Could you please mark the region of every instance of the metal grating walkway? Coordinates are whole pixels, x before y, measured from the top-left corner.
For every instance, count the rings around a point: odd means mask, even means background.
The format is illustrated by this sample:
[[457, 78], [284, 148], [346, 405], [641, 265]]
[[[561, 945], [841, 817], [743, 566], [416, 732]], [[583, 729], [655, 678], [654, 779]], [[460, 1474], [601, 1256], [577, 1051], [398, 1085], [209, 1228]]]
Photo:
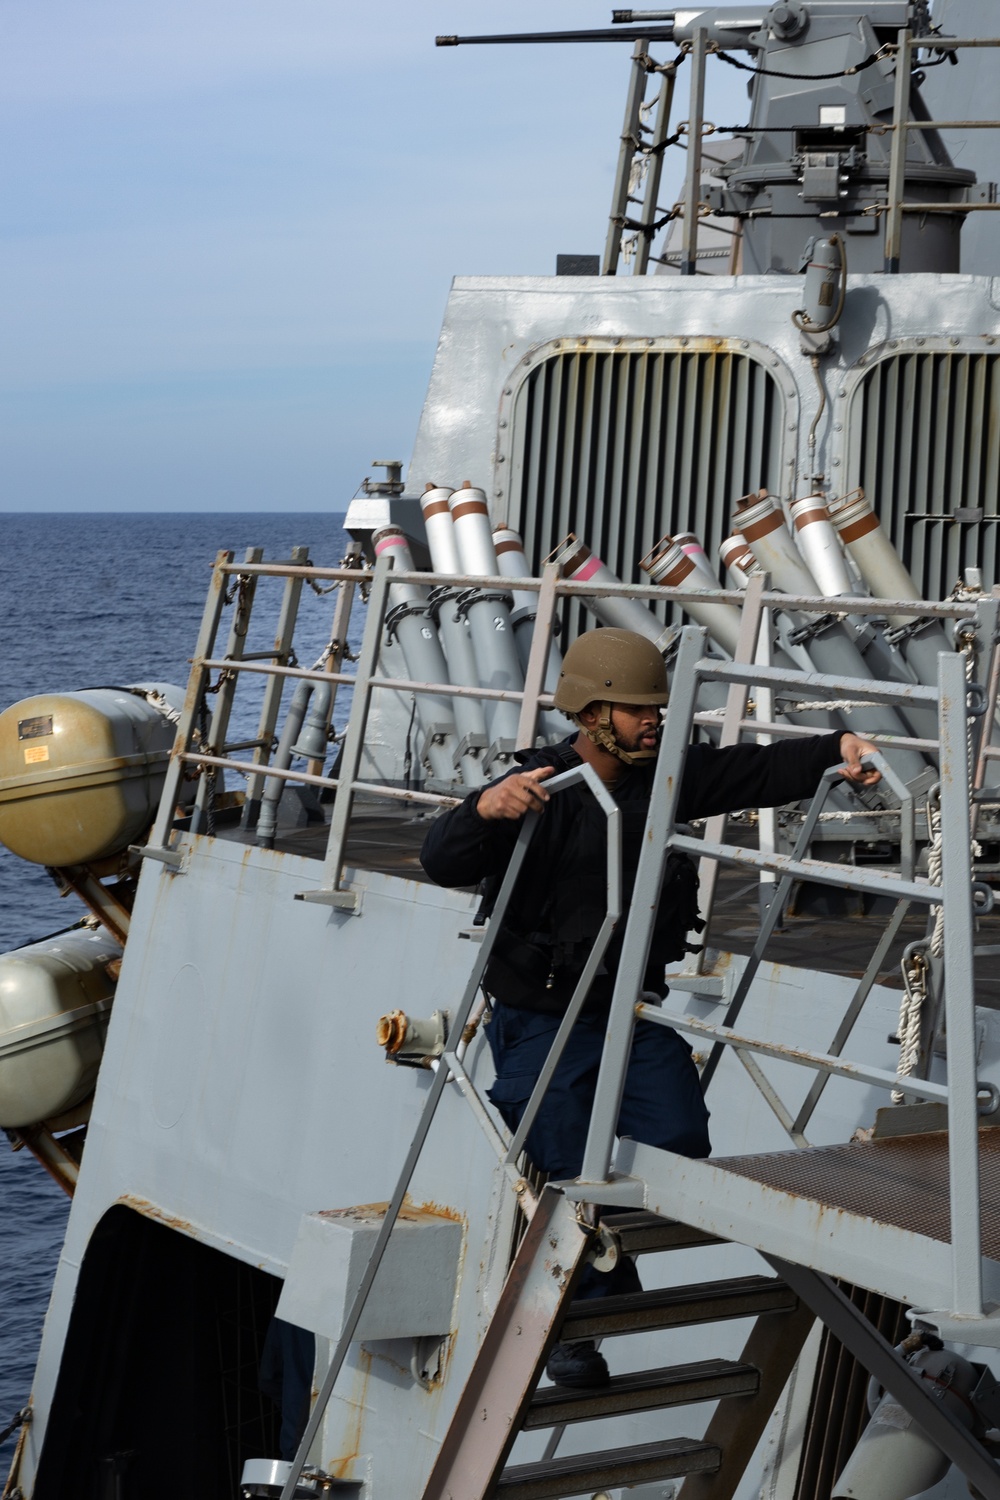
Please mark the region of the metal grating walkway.
[[[948, 1184], [948, 1137], [944, 1131], [919, 1135], [853, 1142], [843, 1145], [777, 1153], [713, 1159], [714, 1167], [790, 1194], [950, 1244]], [[979, 1131], [980, 1151], [982, 1249], [984, 1254], [1000, 1261], [1000, 1127], [988, 1127]]]

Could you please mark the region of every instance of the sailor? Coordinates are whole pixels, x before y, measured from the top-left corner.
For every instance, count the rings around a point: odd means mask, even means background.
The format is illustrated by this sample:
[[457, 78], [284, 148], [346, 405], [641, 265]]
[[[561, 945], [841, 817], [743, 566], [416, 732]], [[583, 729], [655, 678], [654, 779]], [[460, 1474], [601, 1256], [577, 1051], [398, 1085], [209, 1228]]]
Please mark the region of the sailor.
[[[516, 1130], [606, 911], [606, 821], [593, 796], [581, 786], [551, 798], [544, 783], [553, 775], [586, 762], [595, 769], [621, 811], [623, 911], [631, 898], [653, 782], [667, 682], [664, 659], [649, 639], [624, 629], [604, 628], [581, 635], [566, 653], [553, 702], [576, 724], [576, 732], [561, 744], [519, 754], [520, 767], [468, 797], [433, 823], [420, 859], [432, 881], [451, 888], [484, 883], [484, 910], [490, 910], [526, 812], [544, 812], [493, 947], [483, 983], [494, 1004], [487, 1035], [498, 1075], [489, 1096], [510, 1129]], [[843, 761], [843, 775], [859, 786], [875, 783], [880, 774], [860, 761], [874, 746], [849, 732], [780, 741], [770, 746], [691, 744], [685, 757], [677, 813], [680, 822], [744, 808], [779, 805], [811, 797], [826, 769]], [[625, 925], [620, 921], [528, 1136], [525, 1148], [535, 1165], [555, 1180], [575, 1178], [580, 1170]], [[673, 1030], [642, 1020], [636, 1023], [617, 1134], [694, 1158], [709, 1155], [708, 1116], [689, 1045]], [[684, 957], [689, 933], [699, 927], [696, 868], [686, 856], [672, 852], [667, 862], [644, 981], [645, 991], [663, 998], [665, 965]], [[554, 1383], [577, 1387], [602, 1386], [609, 1378], [606, 1361], [592, 1343], [556, 1344], [546, 1370]], [[623, 1256], [614, 1271], [601, 1275], [588, 1266], [574, 1294], [582, 1299], [639, 1290], [634, 1262]]]

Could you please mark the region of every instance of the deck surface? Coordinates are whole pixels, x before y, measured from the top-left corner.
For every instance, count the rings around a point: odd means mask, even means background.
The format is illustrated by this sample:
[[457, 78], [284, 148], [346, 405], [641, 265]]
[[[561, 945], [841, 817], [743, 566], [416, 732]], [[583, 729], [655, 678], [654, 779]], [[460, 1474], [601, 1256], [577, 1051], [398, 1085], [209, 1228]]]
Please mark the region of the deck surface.
[[[925, 1134], [859, 1141], [841, 1145], [775, 1153], [712, 1159], [714, 1167], [797, 1196], [950, 1244], [951, 1240], [949, 1201], [948, 1133], [938, 1131]], [[982, 1247], [985, 1255], [1000, 1260], [1000, 1126], [979, 1130]]]

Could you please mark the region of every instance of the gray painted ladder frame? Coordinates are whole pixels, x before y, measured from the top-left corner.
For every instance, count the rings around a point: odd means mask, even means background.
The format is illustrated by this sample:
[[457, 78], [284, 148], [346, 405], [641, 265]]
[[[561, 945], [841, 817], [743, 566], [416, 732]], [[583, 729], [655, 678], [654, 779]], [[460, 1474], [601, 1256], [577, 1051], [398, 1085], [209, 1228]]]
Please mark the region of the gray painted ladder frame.
[[[983, 1315], [980, 1236], [966, 1233], [966, 1226], [979, 1223], [978, 1121], [973, 981], [973, 888], [970, 846], [969, 741], [970, 690], [960, 655], [941, 653], [939, 691], [923, 690], [921, 696], [939, 697], [943, 871], [941, 887], [877, 876], [818, 861], [794, 860], [784, 856], [746, 858], [752, 852], [720, 844], [709, 852], [721, 858], [862, 889], [888, 889], [906, 898], [945, 906], [946, 1016], [949, 1040], [949, 1085], [909, 1084], [913, 1091], [948, 1099], [952, 1285], [941, 1293], [953, 1312], [972, 1319]], [[703, 660], [704, 630], [684, 627], [657, 768], [656, 779], [618, 973], [581, 1176], [573, 1191], [596, 1201], [615, 1201], [611, 1161], [626, 1069], [668, 847], [699, 851], [699, 843], [675, 832], [677, 798], [699, 681], [706, 674], [742, 682], [747, 670], [732, 662], [721, 666]], [[834, 1060], [799, 1055], [789, 1059], [852, 1075], [850, 1069]], [[904, 698], [915, 690], [881, 683], [876, 690], [881, 699]], [[795, 683], [795, 675], [770, 669], [769, 677]], [[829, 678], [833, 690], [846, 690], [846, 685]], [[862, 1070], [872, 1082], [877, 1070]]]

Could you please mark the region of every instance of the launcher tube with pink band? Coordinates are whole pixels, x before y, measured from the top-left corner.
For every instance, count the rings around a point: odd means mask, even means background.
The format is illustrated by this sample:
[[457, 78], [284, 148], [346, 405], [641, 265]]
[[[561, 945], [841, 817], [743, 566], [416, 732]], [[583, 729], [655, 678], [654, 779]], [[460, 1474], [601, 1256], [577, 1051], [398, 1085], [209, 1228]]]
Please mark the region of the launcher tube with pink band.
[[[629, 630], [647, 637], [663, 652], [670, 643], [674, 633], [637, 600], [619, 597], [588, 596], [582, 596], [587, 608], [601, 624]], [[591, 550], [571, 532], [548, 560], [557, 563], [564, 577], [575, 582], [618, 585], [622, 581]]]
[[[399, 640], [409, 678], [417, 682], [442, 683], [448, 681], [448, 668], [437, 630], [428, 613], [428, 591], [412, 582], [389, 583], [389, 610], [386, 616], [386, 630]], [[414, 695], [415, 713], [423, 735], [421, 758], [436, 779], [450, 783], [455, 777], [456, 725], [450, 701], [443, 697], [419, 693]], [[402, 571], [414, 571], [413, 559], [405, 535], [397, 527], [388, 527], [374, 533], [373, 540], [376, 557], [388, 552], [393, 557], [393, 568]]]

